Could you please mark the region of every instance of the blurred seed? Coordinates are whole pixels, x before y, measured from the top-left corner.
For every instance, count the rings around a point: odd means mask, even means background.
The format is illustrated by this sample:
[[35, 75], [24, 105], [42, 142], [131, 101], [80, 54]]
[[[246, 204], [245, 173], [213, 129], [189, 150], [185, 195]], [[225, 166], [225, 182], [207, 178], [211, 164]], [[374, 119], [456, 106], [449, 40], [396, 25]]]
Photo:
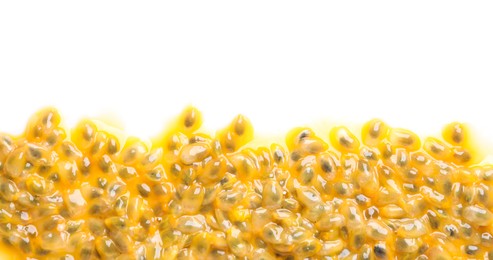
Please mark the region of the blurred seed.
[[86, 183], [85, 184], [81, 184], [81, 192], [84, 198], [89, 201], [90, 200], [94, 199], [99, 198], [104, 194], [104, 190], [103, 189], [98, 187], [94, 187]]
[[339, 228], [345, 225], [345, 219], [344, 215], [334, 213], [330, 214], [326, 214], [322, 215], [320, 219], [315, 223], [316, 228], [319, 230], [324, 231], [328, 231], [335, 228]]
[[457, 122], [453, 122], [445, 126], [442, 131], [442, 136], [446, 142], [447, 142], [454, 145], [461, 145], [465, 142], [468, 131], [467, 127], [463, 124]]
[[58, 153], [58, 154], [62, 154], [69, 159], [78, 159], [82, 157], [82, 154], [74, 144], [68, 141], [64, 141], [59, 148], [60, 150]]
[[387, 249], [385, 244], [383, 243], [379, 243], [375, 244], [375, 245], [373, 249], [373, 253], [374, 252], [376, 257], [380, 259], [386, 259], [387, 257]]
[[67, 232], [71, 234], [71, 238], [72, 237], [74, 233], [78, 231], [85, 222], [84, 220], [68, 220], [67, 223]]
[[178, 218], [177, 217], [176, 224], [176, 229], [184, 233], [188, 234], [204, 230], [205, 228], [205, 218], [201, 215], [196, 215], [192, 216], [188, 215], [186, 215]]
[[331, 256], [339, 254], [344, 248], [344, 244], [342, 240], [338, 239], [337, 240], [329, 241], [323, 241], [321, 244], [321, 248], [318, 254], [322, 256]]
[[44, 195], [51, 192], [52, 191], [54, 187], [52, 182], [47, 182], [43, 177], [36, 175], [30, 175], [26, 180], [26, 187], [29, 192], [35, 195]]
[[139, 183], [141, 184], [137, 184], [137, 189], [141, 196], [142, 195], [144, 197], [148, 197], [151, 191], [151, 188], [145, 183]]
[[463, 212], [463, 216], [466, 220], [470, 222], [480, 226], [487, 226], [493, 223], [493, 214], [487, 209], [477, 205], [472, 205], [474, 206], [468, 206], [464, 208]]
[[112, 172], [116, 172], [116, 168], [115, 165], [111, 159], [111, 157], [105, 154], [101, 158], [98, 165], [101, 170], [105, 173]]
[[4, 134], [0, 134], [0, 161], [2, 161], [2, 163], [5, 159], [10, 153], [14, 148], [14, 143], [12, 139], [13, 138], [8, 135]]
[[26, 162], [26, 154], [23, 149], [18, 148], [10, 153], [5, 162], [4, 170], [8, 177], [13, 178], [15, 178], [25, 172]]
[[114, 242], [110, 238], [106, 237], [100, 237], [96, 239], [95, 243], [96, 249], [99, 255], [107, 259], [111, 259], [114, 258], [120, 254], [120, 253], [117, 247]]
[[272, 244], [279, 244], [281, 241], [281, 233], [283, 232], [283, 228], [280, 226], [274, 223], [270, 222], [265, 225], [262, 230], [261, 234], [261, 238], [266, 242]]
[[211, 236], [206, 232], [200, 232], [199, 234], [195, 235], [192, 239], [191, 245], [190, 246], [190, 250], [195, 253], [199, 256], [204, 257], [208, 255], [211, 249], [212, 244], [211, 240]]
[[118, 231], [110, 231], [109, 236], [114, 243], [119, 252], [123, 253], [127, 253], [130, 252], [133, 246], [133, 242], [128, 235], [122, 232]]
[[145, 167], [145, 169], [148, 169], [159, 166], [163, 167], [162, 166], [158, 164], [161, 160], [163, 156], [163, 149], [161, 148], [156, 148], [158, 149], [154, 149], [142, 159], [141, 164], [141, 165]]
[[141, 141], [138, 139], [134, 137], [129, 137], [131, 138], [128, 138], [125, 144], [120, 153], [121, 161], [128, 166], [134, 164], [139, 161], [141, 161], [143, 157], [147, 154], [148, 150], [147, 146]]
[[109, 211], [109, 203], [105, 200], [100, 198], [96, 198], [98, 199], [94, 199], [89, 205], [88, 212], [90, 215], [96, 216], [100, 216], [103, 215]]
[[397, 128], [395, 128], [390, 130], [389, 137], [389, 141], [394, 145], [398, 147], [406, 148], [407, 150], [414, 151], [420, 148], [421, 145], [419, 137], [414, 133], [408, 130]]
[[84, 120], [80, 122], [79, 122], [75, 128], [73, 130], [71, 136], [73, 142], [77, 145], [79, 149], [84, 150], [88, 149], [93, 143], [96, 135], [97, 129], [96, 125], [92, 122], [88, 120]]
[[228, 230], [226, 234], [227, 236], [226, 240], [230, 249], [232, 253], [238, 257], [245, 257], [251, 250], [251, 246], [248, 242], [241, 238], [241, 231], [233, 226], [229, 229]]
[[31, 163], [37, 166], [52, 166], [57, 158], [57, 154], [53, 152], [52, 152], [45, 148], [34, 144], [28, 144], [27, 147], [26, 159]]
[[318, 253], [322, 247], [321, 243], [318, 239], [314, 238], [309, 238], [307, 239], [302, 241], [295, 246], [294, 253], [302, 257], [307, 257], [312, 256]]
[[186, 190], [185, 190], [182, 196], [182, 200], [181, 203], [183, 207], [183, 210], [185, 214], [194, 214], [198, 212], [204, 200], [205, 194], [205, 190], [201, 185], [197, 184], [193, 184]]
[[0, 177], [0, 197], [5, 200], [8, 201], [14, 201], [19, 193], [19, 189], [18, 189], [16, 184], [12, 181], [3, 177]]
[[262, 230], [263, 227], [271, 221], [271, 217], [270, 213], [267, 209], [263, 208], [260, 207], [252, 211], [252, 214], [251, 219], [254, 230]]
[[389, 204], [385, 206], [384, 206], [379, 210], [380, 214], [380, 216], [388, 218], [392, 218], [392, 219], [396, 218], [400, 218], [404, 217], [406, 213], [405, 212], [402, 208], [394, 204]]
[[60, 250], [66, 247], [68, 240], [69, 235], [68, 233], [64, 231], [60, 232], [56, 231], [48, 231], [43, 233], [42, 233], [40, 237], [40, 245], [42, 249], [51, 251], [52, 250]]
[[409, 253], [417, 251], [419, 248], [419, 246], [417, 240], [414, 238], [397, 238], [395, 242], [395, 247], [396, 252], [403, 253]]
[[286, 152], [282, 146], [276, 144], [272, 144], [270, 148], [272, 155], [273, 161], [278, 165], [282, 165], [286, 160]]
[[112, 155], [118, 153], [120, 149], [120, 144], [117, 138], [111, 135], [108, 135], [107, 142], [107, 151], [109, 155]]
[[238, 203], [242, 200], [244, 195], [243, 193], [239, 191], [229, 190], [223, 190], [221, 191], [220, 191], [215, 200], [215, 204], [219, 209], [224, 210], [230, 210]]
[[362, 139], [364, 144], [369, 146], [372, 147], [376, 147], [381, 140], [386, 137], [387, 134], [389, 130], [389, 127], [382, 121], [378, 119], [373, 119], [364, 125], [362, 129]]
[[144, 203], [142, 198], [137, 196], [138, 197], [132, 197], [128, 199], [128, 203], [126, 197], [122, 197], [122, 204], [127, 204], [126, 208], [127, 214], [126, 214], [129, 220], [135, 222], [137, 222], [140, 218], [142, 214], [142, 212], [141, 208], [142, 208]]
[[162, 165], [158, 165], [153, 169], [151, 171], [147, 172], [145, 176], [146, 176], [148, 180], [155, 182], [159, 182], [165, 179], [167, 179], [166, 176], [164, 169]]
[[364, 227], [360, 227], [355, 229], [350, 229], [349, 234], [348, 243], [349, 247], [352, 251], [356, 251], [360, 249], [365, 243], [366, 238], [365, 236], [366, 234], [365, 229]]
[[383, 241], [387, 239], [390, 234], [392, 234], [392, 231], [386, 224], [379, 220], [376, 219], [372, 219], [368, 221], [366, 228], [366, 235], [370, 238], [374, 240], [379, 240]]
[[124, 182], [120, 181], [114, 181], [108, 185], [108, 189], [107, 190], [108, 194], [111, 199], [114, 199], [118, 197], [127, 191], [126, 185]]
[[122, 167], [119, 171], [119, 176], [125, 180], [130, 179], [137, 176], [137, 172], [135, 168], [131, 167]]
[[297, 195], [298, 199], [301, 203], [307, 207], [312, 207], [316, 205], [321, 202], [321, 198], [319, 193], [315, 189], [304, 186], [301, 186], [297, 191]]
[[303, 127], [299, 127], [291, 130], [286, 136], [286, 141], [287, 147], [289, 151], [294, 151], [299, 145], [302, 141], [308, 138], [314, 137], [315, 133], [309, 128]]
[[184, 130], [186, 130], [186, 132], [190, 133], [196, 130], [201, 127], [202, 121], [202, 116], [199, 110], [193, 107], [187, 107], [182, 113], [180, 117], [180, 120], [183, 127], [184, 125]]
[[445, 160], [449, 159], [451, 152], [449, 147], [444, 143], [438, 139], [432, 137], [428, 137], [425, 141], [423, 145], [423, 148], [425, 151], [436, 159], [441, 160]]
[[489, 232], [483, 232], [481, 235], [481, 244], [486, 247], [490, 248], [493, 247], [493, 235]]
[[422, 220], [414, 219], [408, 219], [402, 221], [397, 231], [397, 235], [402, 237], [411, 238], [417, 238], [422, 236], [426, 234], [428, 231], [425, 225], [420, 221]]
[[279, 184], [277, 182], [273, 181], [267, 181], [264, 186], [262, 195], [263, 201], [263, 206], [268, 209], [273, 209], [281, 207], [281, 204], [283, 200], [283, 190]]
[[454, 163], [456, 163], [458, 165], [463, 165], [471, 162], [472, 158], [473, 160], [471, 153], [467, 150], [464, 148], [453, 148], [452, 151], [452, 156]]
[[474, 245], [467, 245], [464, 250], [467, 255], [476, 255], [476, 253], [481, 249], [478, 246]]
[[120, 231], [126, 228], [127, 226], [127, 221], [125, 218], [119, 217], [109, 217], [104, 220], [104, 222], [107, 228], [108, 228], [112, 231]]

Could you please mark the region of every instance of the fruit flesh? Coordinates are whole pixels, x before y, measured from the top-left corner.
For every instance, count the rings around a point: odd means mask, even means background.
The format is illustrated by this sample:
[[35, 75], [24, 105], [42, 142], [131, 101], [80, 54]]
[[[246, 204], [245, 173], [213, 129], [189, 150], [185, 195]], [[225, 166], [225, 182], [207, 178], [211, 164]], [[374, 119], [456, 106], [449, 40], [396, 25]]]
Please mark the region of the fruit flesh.
[[371, 120], [361, 128], [361, 138], [343, 126], [335, 126], [322, 136], [305, 127], [295, 128], [286, 135], [286, 143], [263, 146], [247, 146], [254, 137], [252, 124], [246, 117], [239, 115], [226, 127], [211, 135], [201, 132], [202, 116], [197, 109], [188, 106], [161, 137], [148, 143], [133, 137], [126, 138], [90, 120], [84, 120], [71, 130], [60, 127], [61, 117], [54, 108], [46, 108], [33, 115], [21, 137], [0, 133], [0, 236], [3, 250], [18, 259], [313, 259], [449, 259], [456, 257], [486, 259], [493, 258], [493, 166], [482, 163], [480, 154], [475, 150], [467, 126], [452, 122], [444, 128], [442, 137], [420, 138], [409, 130], [391, 127], [380, 120]]

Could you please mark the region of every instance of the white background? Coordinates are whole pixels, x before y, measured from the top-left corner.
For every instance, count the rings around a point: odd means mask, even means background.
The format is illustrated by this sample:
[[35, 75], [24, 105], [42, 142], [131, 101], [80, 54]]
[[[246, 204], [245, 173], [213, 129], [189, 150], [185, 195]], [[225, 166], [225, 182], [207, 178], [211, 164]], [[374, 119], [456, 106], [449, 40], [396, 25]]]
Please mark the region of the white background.
[[445, 123], [456, 120], [470, 123], [490, 145], [493, 141], [492, 98], [490, 93], [493, 83], [493, 7], [490, 1], [336, 1], [330, 2], [308, 1], [169, 1], [162, 3], [151, 1], [58, 1], [1, 1], [0, 9], [0, 132], [21, 133], [28, 116], [41, 107], [50, 105], [58, 108], [68, 124], [72, 125], [81, 117], [116, 116], [128, 133], [144, 137], [153, 136], [163, 129], [166, 122], [189, 103], [203, 110], [207, 128], [214, 129], [226, 125], [235, 114], [243, 113], [252, 120], [258, 135], [283, 134], [294, 126], [324, 121], [348, 124], [360, 124], [374, 117], [382, 118], [393, 126], [409, 128], [421, 134], [437, 134]]

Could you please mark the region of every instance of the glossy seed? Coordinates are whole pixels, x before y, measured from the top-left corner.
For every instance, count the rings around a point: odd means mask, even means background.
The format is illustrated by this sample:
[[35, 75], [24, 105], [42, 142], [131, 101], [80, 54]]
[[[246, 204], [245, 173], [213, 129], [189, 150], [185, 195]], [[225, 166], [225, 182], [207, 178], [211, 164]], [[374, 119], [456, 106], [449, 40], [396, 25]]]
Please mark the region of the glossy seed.
[[315, 189], [304, 186], [303, 186], [296, 190], [298, 191], [297, 192], [298, 200], [304, 205], [307, 207], [312, 207], [316, 205], [321, 202], [321, 198], [319, 193]]
[[381, 140], [386, 137], [387, 134], [389, 130], [389, 127], [382, 121], [378, 119], [374, 119], [365, 124], [362, 129], [362, 139], [364, 144], [369, 146], [372, 147], [376, 147]]
[[464, 208], [463, 213], [463, 217], [468, 221], [477, 225], [481, 226], [485, 226], [490, 225], [493, 221], [493, 214], [487, 209], [480, 206], [474, 205], [472, 206], [468, 206]]
[[140, 195], [142, 195], [144, 197], [148, 197], [151, 191], [151, 189], [149, 185], [145, 183], [142, 183], [137, 185], [137, 189]]
[[97, 252], [102, 256], [107, 259], [111, 259], [114, 258], [119, 255], [119, 251], [113, 240], [107, 237], [100, 237], [102, 238], [97, 238], [95, 242]]
[[195, 162], [198, 162], [202, 160], [209, 155], [210, 151], [210, 147], [206, 144], [202, 143], [197, 143], [193, 144], [189, 144], [183, 147], [180, 152], [180, 158], [181, 162], [187, 165], [189, 165]]
[[16, 184], [11, 180], [1, 177], [0, 178], [0, 197], [5, 200], [8, 201], [12, 201], [16, 199], [19, 192], [19, 189], [18, 189]]
[[390, 130], [389, 137], [389, 141], [395, 146], [404, 148], [410, 151], [414, 151], [420, 148], [421, 145], [419, 137], [414, 133], [408, 130], [397, 128], [393, 128], [395, 129]]
[[443, 128], [442, 132], [442, 136], [444, 140], [451, 144], [456, 145], [462, 145], [467, 139], [468, 130], [466, 126], [463, 124], [456, 122], [447, 125]]
[[27, 161], [26, 156], [26, 152], [22, 149], [17, 149], [10, 153], [5, 162], [4, 170], [8, 177], [13, 178], [15, 178], [25, 172], [26, 165]]
[[402, 208], [397, 205], [393, 204], [390, 204], [380, 208], [379, 212], [380, 216], [382, 216], [388, 218], [400, 218], [404, 217], [406, 213], [405, 212]]
[[184, 233], [192, 233], [204, 230], [205, 228], [205, 218], [201, 215], [196, 215], [192, 216], [186, 215], [187, 216], [182, 216], [177, 219], [176, 222], [176, 229]]
[[318, 239], [314, 238], [309, 238], [305, 240], [304, 240], [296, 245], [294, 251], [295, 254], [301, 257], [307, 257], [315, 255], [319, 252], [322, 246], [320, 241]]
[[280, 207], [284, 197], [283, 194], [283, 190], [282, 188], [277, 182], [273, 181], [268, 181], [264, 186], [262, 196], [263, 199], [262, 204], [265, 208], [270, 209], [275, 209]]
[[379, 240], [383, 241], [387, 239], [388, 237], [392, 232], [392, 231], [386, 224], [379, 220], [373, 219], [372, 219], [368, 221], [366, 228], [366, 235], [371, 239], [379, 241]]
[[26, 180], [26, 187], [29, 192], [35, 195], [44, 195], [52, 191], [54, 187], [53, 188], [53, 184], [42, 177], [37, 175], [30, 175]]
[[228, 230], [226, 234], [227, 236], [226, 240], [229, 247], [229, 248], [235, 256], [240, 257], [244, 257], [249, 253], [251, 249], [251, 245], [248, 242], [241, 238], [241, 231], [237, 228], [233, 227], [229, 229]]
[[450, 158], [451, 153], [451, 149], [444, 143], [438, 139], [433, 137], [429, 137], [424, 141], [423, 148], [428, 154], [439, 160], [446, 160]]
[[359, 141], [358, 140], [346, 127], [341, 126], [339, 127], [333, 127], [330, 133], [330, 140], [333, 146], [338, 150], [342, 152], [346, 152], [357, 153], [359, 149], [360, 145]]
[[201, 186], [197, 184], [193, 184], [183, 193], [181, 202], [183, 207], [183, 212], [186, 214], [194, 214], [198, 212], [204, 200], [205, 194], [205, 189]]
[[402, 221], [397, 231], [397, 235], [408, 238], [417, 238], [422, 236], [426, 234], [428, 231], [424, 223], [417, 219], [408, 219]]
[[261, 234], [262, 239], [266, 242], [272, 244], [277, 244], [281, 243], [281, 235], [283, 231], [283, 228], [276, 224], [271, 222], [272, 223], [267, 223], [263, 228]]

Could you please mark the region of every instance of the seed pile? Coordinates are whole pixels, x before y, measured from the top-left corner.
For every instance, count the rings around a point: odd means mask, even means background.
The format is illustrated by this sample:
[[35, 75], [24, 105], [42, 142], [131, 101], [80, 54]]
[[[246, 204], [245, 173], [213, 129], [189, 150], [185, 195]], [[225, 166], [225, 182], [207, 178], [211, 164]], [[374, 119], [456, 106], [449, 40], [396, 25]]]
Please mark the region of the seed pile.
[[364, 125], [359, 139], [345, 127], [333, 127], [328, 134], [330, 145], [308, 128], [295, 128], [286, 136], [286, 145], [273, 144], [269, 147], [244, 147], [253, 139], [253, 129], [247, 117], [237, 116], [229, 126], [212, 136], [199, 132], [202, 121], [200, 112], [193, 108], [186, 108], [173, 127], [150, 145], [131, 137], [123, 139], [101, 128], [94, 121], [82, 120], [69, 134], [60, 125], [60, 116], [56, 110], [48, 108], [38, 112], [29, 121], [24, 134], [17, 137], [0, 133], [0, 239], [22, 259], [308, 259], [450, 259], [454, 257], [476, 259], [493, 259], [493, 166], [478, 164], [481, 160], [470, 145], [467, 128], [456, 122], [445, 127], [442, 138], [429, 137], [423, 141], [415, 134], [407, 130], [391, 127], [379, 120], [373, 120]]

